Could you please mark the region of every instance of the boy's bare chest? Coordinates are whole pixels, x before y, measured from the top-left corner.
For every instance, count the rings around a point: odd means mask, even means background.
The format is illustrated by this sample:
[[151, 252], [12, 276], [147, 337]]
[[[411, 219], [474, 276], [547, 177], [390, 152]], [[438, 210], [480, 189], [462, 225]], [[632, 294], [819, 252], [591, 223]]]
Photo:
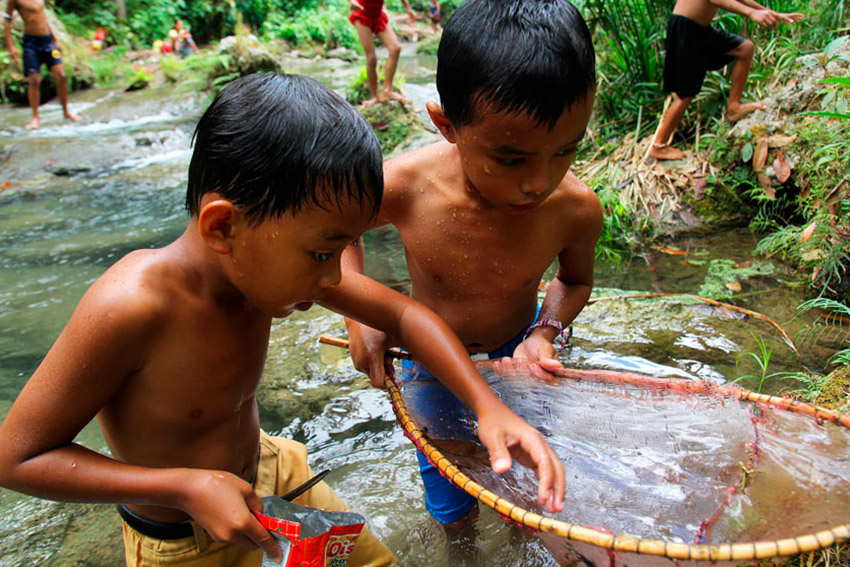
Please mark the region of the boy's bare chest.
[[480, 217], [473, 212], [458, 210], [451, 214], [435, 217], [431, 223], [417, 223], [413, 226], [399, 228], [405, 246], [414, 286], [422, 289], [423, 285], [443, 287], [462, 294], [466, 290], [475, 290], [479, 293], [489, 290], [524, 290], [531, 286], [536, 287], [541, 277], [560, 251], [560, 240], [548, 227], [548, 222], [534, 223], [522, 218], [512, 219]]
[[43, 0], [17, 0], [17, 8], [24, 20], [28, 21], [31, 17], [36, 16], [44, 12], [45, 5]]
[[148, 360], [135, 378], [127, 383], [125, 402], [142, 407], [148, 406], [148, 400], [157, 400], [155, 407], [148, 407], [147, 411], [157, 415], [161, 422], [177, 427], [206, 426], [229, 419], [240, 412], [240, 406], [253, 405], [255, 392], [263, 369], [268, 341], [269, 324], [243, 319], [228, 320], [219, 316], [197, 316], [178, 319], [160, 334]]

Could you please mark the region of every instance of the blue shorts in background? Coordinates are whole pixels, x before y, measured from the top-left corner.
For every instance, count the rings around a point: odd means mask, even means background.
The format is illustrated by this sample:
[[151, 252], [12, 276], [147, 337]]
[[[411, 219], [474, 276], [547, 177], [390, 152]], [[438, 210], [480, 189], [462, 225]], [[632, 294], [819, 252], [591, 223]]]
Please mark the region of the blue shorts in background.
[[56, 65], [62, 63], [61, 54], [56, 45], [51, 35], [43, 36], [35, 36], [24, 33], [22, 42], [23, 50], [23, 73], [25, 77], [31, 73], [40, 73], [41, 64], [45, 64], [50, 70]]

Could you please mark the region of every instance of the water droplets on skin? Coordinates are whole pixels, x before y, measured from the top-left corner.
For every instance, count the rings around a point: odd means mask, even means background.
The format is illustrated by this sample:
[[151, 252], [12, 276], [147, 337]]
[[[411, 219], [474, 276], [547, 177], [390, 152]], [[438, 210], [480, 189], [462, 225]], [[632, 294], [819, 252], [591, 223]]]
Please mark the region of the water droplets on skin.
[[485, 174], [490, 174], [491, 172], [489, 166], [485, 165], [483, 169]]

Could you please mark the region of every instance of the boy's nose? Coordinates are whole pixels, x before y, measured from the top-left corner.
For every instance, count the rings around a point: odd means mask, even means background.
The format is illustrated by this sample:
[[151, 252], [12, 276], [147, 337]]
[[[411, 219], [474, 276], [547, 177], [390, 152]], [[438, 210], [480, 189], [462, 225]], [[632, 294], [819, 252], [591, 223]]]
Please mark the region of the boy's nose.
[[339, 262], [335, 262], [333, 268], [329, 269], [325, 274], [323, 274], [319, 281], [319, 286], [324, 289], [333, 287], [339, 284], [342, 276], [341, 267]]
[[541, 172], [535, 175], [527, 177], [521, 182], [520, 189], [523, 194], [536, 197], [545, 193], [549, 186], [549, 178], [547, 172]]

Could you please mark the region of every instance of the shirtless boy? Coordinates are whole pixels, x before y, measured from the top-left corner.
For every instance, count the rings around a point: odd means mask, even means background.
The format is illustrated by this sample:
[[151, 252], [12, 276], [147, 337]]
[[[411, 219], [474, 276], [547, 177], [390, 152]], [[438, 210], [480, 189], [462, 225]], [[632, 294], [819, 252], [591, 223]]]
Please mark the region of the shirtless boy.
[[[388, 25], [389, 19], [383, 8], [384, 0], [349, 0], [351, 12], [348, 19], [356, 28], [359, 40], [365, 52], [368, 88], [370, 92], [370, 98], [362, 103], [365, 108], [380, 102], [395, 100], [405, 104], [406, 100], [402, 95], [393, 91], [393, 81], [401, 51], [401, 45], [392, 27]], [[377, 36], [387, 49], [388, 53], [384, 68], [384, 80], [382, 90], [378, 93], [377, 56], [373, 35]], [[415, 16], [407, 0], [401, 0], [404, 8], [408, 15], [410, 23], [414, 21]]]
[[[522, 357], [552, 369], [561, 367], [553, 341], [584, 307], [591, 291], [596, 242], [601, 231], [602, 211], [596, 194], [568, 171], [589, 120], [595, 93], [594, 52], [587, 26], [574, 6], [564, 0], [466, 0], [445, 25], [438, 53], [437, 86], [443, 106], [428, 102], [428, 112], [445, 140], [387, 161], [385, 165], [385, 196], [374, 226], [394, 224], [404, 243], [413, 297], [430, 307], [448, 323], [474, 358]], [[475, 500], [450, 484], [419, 454], [428, 511], [445, 526], [459, 525], [474, 508]], [[374, 386], [382, 386], [385, 379], [384, 353], [395, 341], [383, 332], [349, 320], [352, 356], [358, 369], [369, 374]], [[556, 258], [560, 264], [538, 314], [538, 286], [544, 273]], [[344, 268], [363, 271], [363, 250], [354, 245], [345, 252]], [[410, 371], [402, 378], [424, 379], [426, 373]]]
[[15, 10], [19, 12], [24, 22], [23, 49], [23, 74], [28, 80], [28, 99], [34, 117], [24, 128], [29, 129], [37, 129], [41, 125], [38, 109], [40, 99], [41, 65], [46, 64], [54, 76], [57, 92], [61, 102], [65, 118], [76, 122], [80, 119], [79, 115], [71, 113], [68, 107], [68, 93], [66, 73], [62, 62], [60, 49], [47, 20], [43, 0], [8, 0], [6, 11], [4, 15], [4, 26], [5, 44], [16, 66], [20, 64], [19, 54], [12, 37], [12, 23]]
[[734, 61], [727, 111], [727, 119], [732, 122], [738, 121], [753, 111], [767, 109], [763, 101], [740, 103], [755, 49], [753, 41], [711, 26], [711, 22], [720, 8], [743, 16], [764, 27], [771, 28], [780, 23], [789, 24], [802, 20], [803, 16], [797, 13], [779, 13], [764, 7], [753, 0], [677, 0], [667, 26], [665, 67], [664, 72], [664, 91], [674, 93], [673, 102], [663, 117], [649, 152], [649, 156], [662, 160], [682, 159], [685, 155], [683, 151], [668, 145], [670, 138], [683, 119], [686, 109], [701, 89], [707, 71], [719, 69]]
[[[120, 503], [128, 565], [260, 566], [263, 551], [280, 559], [275, 543], [251, 512], [261, 510], [260, 496], [283, 493], [311, 477], [304, 445], [264, 434], [259, 427], [256, 391], [264, 364], [272, 318], [308, 309], [315, 301], [386, 331], [434, 368], [479, 417], [480, 439], [491, 450], [494, 470], [507, 470], [513, 456], [534, 466], [540, 476], [541, 500], [556, 510], [563, 504], [564, 471], [540, 435], [499, 401], [473, 367], [459, 341], [436, 315], [412, 300], [356, 273], [341, 279], [340, 254], [371, 221], [382, 199], [381, 150], [367, 121], [340, 97], [314, 80], [293, 75], [251, 75], [232, 82], [216, 98], [197, 125], [186, 203], [191, 215], [186, 231], [166, 248], [133, 251], [114, 265], [89, 288], [63, 332], [20, 394], [0, 429], [0, 486], [55, 500]], [[394, 556], [367, 531], [357, 542], [350, 565], [388, 565]], [[75, 434], [96, 416], [112, 456], [105, 456], [73, 442]], [[326, 484], [319, 484], [295, 502], [338, 511], [345, 506]]]

